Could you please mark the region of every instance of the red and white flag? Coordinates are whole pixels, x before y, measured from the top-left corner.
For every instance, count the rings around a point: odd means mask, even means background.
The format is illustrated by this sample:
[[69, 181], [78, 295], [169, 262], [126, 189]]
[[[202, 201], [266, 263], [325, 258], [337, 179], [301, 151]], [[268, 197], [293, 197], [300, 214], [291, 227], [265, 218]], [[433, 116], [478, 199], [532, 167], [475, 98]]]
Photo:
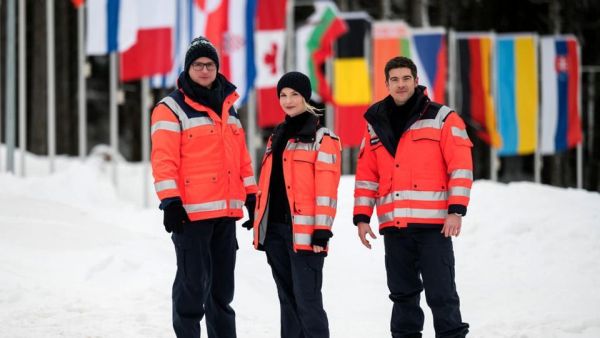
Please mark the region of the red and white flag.
[[284, 69], [285, 34], [286, 16], [286, 0], [262, 0], [258, 2], [255, 41], [255, 60], [257, 67], [256, 86], [257, 98], [258, 126], [262, 128], [275, 126], [283, 120], [284, 115], [279, 105], [276, 88], [279, 78], [283, 75]]
[[136, 43], [131, 47], [121, 53], [120, 66], [120, 77], [122, 81], [138, 80], [144, 77], [167, 73], [171, 70], [173, 63], [173, 42], [172, 38], [175, 25], [176, 11], [176, 2], [169, 0], [136, 0], [137, 9], [137, 18], [138, 26]]

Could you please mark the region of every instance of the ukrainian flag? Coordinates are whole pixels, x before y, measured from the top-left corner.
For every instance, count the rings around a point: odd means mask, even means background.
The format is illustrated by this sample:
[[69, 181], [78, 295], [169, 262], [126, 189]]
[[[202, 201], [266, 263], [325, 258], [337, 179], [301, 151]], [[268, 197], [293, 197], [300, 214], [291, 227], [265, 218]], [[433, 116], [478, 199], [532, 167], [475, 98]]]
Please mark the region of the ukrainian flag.
[[519, 34], [515, 35], [498, 35], [496, 41], [496, 65], [495, 69], [497, 109], [497, 125], [501, 140], [501, 146], [498, 150], [498, 154], [506, 156], [531, 154], [535, 151], [537, 144], [538, 112], [539, 108], [538, 85], [537, 36], [533, 34]]

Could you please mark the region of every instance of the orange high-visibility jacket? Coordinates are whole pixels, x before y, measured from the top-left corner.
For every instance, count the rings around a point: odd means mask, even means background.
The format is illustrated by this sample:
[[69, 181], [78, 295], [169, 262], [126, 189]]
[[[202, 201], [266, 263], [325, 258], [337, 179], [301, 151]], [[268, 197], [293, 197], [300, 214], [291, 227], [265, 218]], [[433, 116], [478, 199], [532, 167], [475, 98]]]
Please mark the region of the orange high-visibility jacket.
[[[365, 215], [370, 217], [376, 205], [380, 231], [388, 227], [397, 227], [401, 228], [413, 225], [442, 225], [448, 212], [466, 214], [473, 179], [471, 151], [472, 144], [469, 139], [462, 118], [448, 107], [429, 102], [420, 116], [402, 135], [397, 145], [395, 156], [384, 146], [371, 124], [367, 124], [358, 160], [355, 187], [354, 215]], [[383, 109], [377, 103], [369, 109]]]
[[246, 195], [258, 191], [245, 139], [245, 134], [233, 104], [238, 97], [237, 93], [233, 92], [225, 98], [220, 117], [211, 109], [192, 100], [177, 89], [159, 102], [153, 110], [151, 131], [152, 143], [151, 160], [156, 192], [161, 200], [174, 197], [180, 197], [191, 221], [224, 217], [242, 218]]
[[[282, 155], [284, 180], [292, 219], [293, 245], [294, 251], [303, 250], [312, 251], [312, 235], [314, 230], [321, 229], [331, 231], [337, 207], [337, 193], [341, 172], [341, 145], [338, 137], [326, 128], [322, 127], [316, 131], [315, 139], [306, 143], [297, 138], [288, 141]], [[261, 248], [266, 237], [268, 223], [269, 189], [273, 158], [271, 146], [272, 136], [268, 142], [266, 152], [262, 161], [262, 166], [259, 178], [254, 228], [254, 244], [257, 249]]]

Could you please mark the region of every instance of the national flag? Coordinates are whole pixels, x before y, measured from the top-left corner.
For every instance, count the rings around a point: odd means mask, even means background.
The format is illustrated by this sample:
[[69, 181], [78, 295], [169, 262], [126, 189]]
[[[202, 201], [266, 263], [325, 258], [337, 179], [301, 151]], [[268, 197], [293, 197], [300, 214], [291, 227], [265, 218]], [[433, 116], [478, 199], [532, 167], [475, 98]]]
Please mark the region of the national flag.
[[334, 129], [339, 136], [343, 146], [353, 147], [361, 144], [365, 124], [363, 116], [372, 101], [371, 85], [367, 50], [367, 46], [370, 41], [371, 19], [366, 12], [354, 12], [352, 13], [340, 13], [349, 30], [340, 37], [336, 43], [335, 54], [333, 64], [333, 94], [335, 106]]
[[324, 72], [324, 64], [327, 59], [331, 57], [333, 44], [347, 29], [345, 23], [339, 16], [335, 3], [328, 1], [319, 1], [314, 3], [315, 11], [307, 20], [307, 24], [299, 28], [296, 36], [297, 46], [296, 50], [297, 60], [297, 70], [309, 76], [313, 90], [316, 95], [315, 99], [324, 102], [331, 102], [331, 89]]
[[373, 32], [374, 88], [375, 100], [380, 100], [389, 94], [385, 85], [385, 65], [392, 57], [403, 56], [410, 58], [416, 64], [419, 84], [426, 87], [429, 98], [439, 103], [445, 103], [446, 80], [447, 70], [447, 48], [445, 38], [445, 29], [441, 27], [421, 28], [412, 28], [402, 21], [383, 21], [374, 23]]
[[219, 53], [219, 72], [235, 85], [240, 98], [235, 104], [238, 106], [244, 103], [247, 98], [248, 91], [253, 87], [256, 71], [254, 59], [254, 23], [256, 11], [256, 0], [209, 0], [195, 2], [205, 9], [214, 8], [206, 18], [205, 35], [213, 44]]
[[172, 67], [167, 74], [152, 77], [152, 86], [155, 88], [174, 88], [179, 75], [183, 70], [186, 52], [189, 47], [192, 40], [199, 36], [203, 36], [212, 41], [222, 41], [222, 31], [215, 32], [213, 29], [208, 35], [206, 28], [210, 25], [222, 27], [223, 23], [222, 4], [221, 0], [204, 1], [192, 0], [176, 0], [175, 26], [172, 32], [172, 48], [174, 56]]
[[540, 45], [541, 58], [542, 90], [541, 123], [541, 153], [546, 154], [551, 154], [577, 146], [582, 140], [582, 129], [580, 117], [581, 112], [580, 101], [581, 89], [580, 66], [580, 49], [577, 39], [573, 36], [547, 36], [541, 38]]
[[123, 51], [129, 48], [136, 42], [138, 25], [137, 5], [136, 0], [88, 0], [87, 4], [86, 21], [87, 43], [86, 47], [88, 55], [105, 55], [110, 53]]
[[500, 145], [500, 138], [497, 132], [496, 123], [496, 117], [493, 94], [493, 74], [492, 51], [494, 44], [494, 35], [487, 33], [455, 33], [457, 52], [457, 73], [459, 78], [457, 82], [458, 104], [457, 108], [462, 118], [475, 130], [478, 137], [487, 143], [492, 145], [497, 149]]
[[[254, 58], [254, 37], [256, 10], [256, 6], [257, 0], [229, 0], [227, 13], [226, 24], [227, 29], [224, 31], [221, 58], [221, 71], [231, 82], [237, 86], [237, 91], [241, 98], [236, 103], [237, 106], [245, 103], [249, 90], [253, 87], [256, 76], [256, 68]], [[210, 31], [210, 24], [206, 29]], [[223, 2], [228, 2], [225, 0], [220, 0]]]
[[286, 13], [286, 0], [262, 0], [258, 2], [255, 39], [255, 58], [257, 67], [256, 86], [257, 98], [258, 126], [262, 128], [275, 126], [283, 120], [284, 115], [281, 110], [277, 96], [276, 86], [278, 81], [284, 73], [284, 64]]
[[122, 81], [138, 80], [144, 77], [168, 73], [173, 64], [173, 46], [172, 37], [175, 24], [176, 12], [176, 3], [171, 0], [135, 0], [137, 6], [138, 22], [137, 38], [135, 44], [121, 53], [120, 64], [120, 77]]
[[510, 35], [497, 35], [495, 51], [496, 66], [495, 71], [497, 99], [497, 122], [502, 144], [497, 154], [506, 156], [530, 154], [535, 151], [537, 143], [538, 90], [537, 53], [537, 36], [533, 34], [526, 34]]

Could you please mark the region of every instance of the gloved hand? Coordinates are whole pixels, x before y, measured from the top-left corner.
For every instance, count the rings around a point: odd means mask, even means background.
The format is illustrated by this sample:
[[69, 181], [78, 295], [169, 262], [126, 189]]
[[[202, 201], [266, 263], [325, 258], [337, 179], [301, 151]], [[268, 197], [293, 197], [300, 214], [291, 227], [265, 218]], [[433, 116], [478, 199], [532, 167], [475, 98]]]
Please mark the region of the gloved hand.
[[245, 205], [247, 209], [249, 217], [250, 218], [241, 225], [248, 230], [254, 229], [253, 228], [254, 221], [254, 217], [256, 202], [256, 196], [255, 194], [251, 194], [246, 197]]
[[183, 206], [181, 200], [177, 200], [168, 204], [164, 209], [164, 216], [163, 223], [167, 232], [170, 233], [172, 232], [179, 233], [183, 232], [184, 227], [185, 223], [189, 223], [190, 221], [186, 211]]

